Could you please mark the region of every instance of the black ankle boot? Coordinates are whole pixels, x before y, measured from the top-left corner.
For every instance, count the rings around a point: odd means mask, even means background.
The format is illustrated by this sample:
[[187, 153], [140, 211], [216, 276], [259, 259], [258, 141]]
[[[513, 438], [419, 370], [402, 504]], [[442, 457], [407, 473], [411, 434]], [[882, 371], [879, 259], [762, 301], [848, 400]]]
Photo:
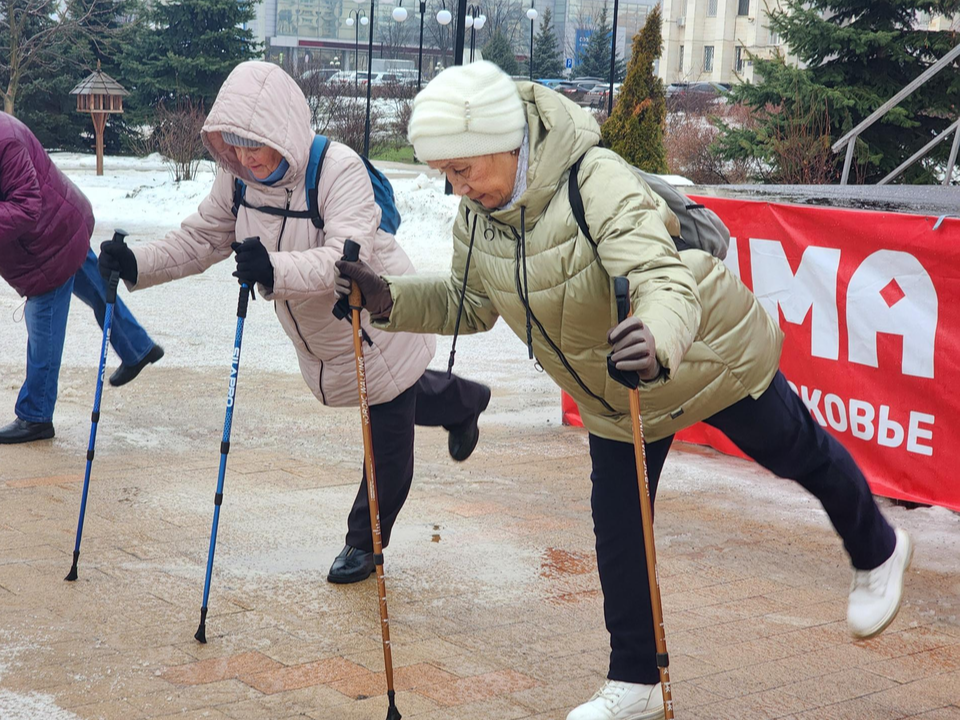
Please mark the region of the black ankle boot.
[[10, 424], [0, 429], [0, 444], [13, 444], [30, 442], [36, 440], [49, 439], [54, 437], [55, 433], [52, 422], [40, 423], [31, 422], [17, 418]]
[[146, 366], [156, 362], [164, 356], [164, 350], [159, 344], [155, 344], [149, 352], [140, 362], [134, 365], [127, 365], [122, 363], [114, 373], [110, 376], [109, 381], [110, 385], [117, 387], [121, 386], [135, 379]]
[[341, 552], [334, 561], [327, 577], [328, 582], [339, 584], [348, 584], [357, 582], [367, 579], [375, 570], [373, 553], [364, 551], [346, 544]]

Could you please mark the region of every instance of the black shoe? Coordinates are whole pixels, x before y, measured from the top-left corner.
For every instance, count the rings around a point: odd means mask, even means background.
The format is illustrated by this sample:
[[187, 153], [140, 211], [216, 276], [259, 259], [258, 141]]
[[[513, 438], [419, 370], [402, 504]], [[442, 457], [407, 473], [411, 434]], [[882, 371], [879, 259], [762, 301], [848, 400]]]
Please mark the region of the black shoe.
[[55, 433], [52, 422], [36, 423], [27, 421], [17, 418], [10, 424], [0, 429], [0, 444], [13, 444], [30, 442], [36, 440], [49, 439], [54, 437]]
[[458, 462], [462, 462], [469, 458], [475, 449], [479, 439], [478, 417], [487, 409], [491, 396], [491, 391], [488, 387], [482, 386], [485, 393], [480, 403], [476, 414], [471, 420], [459, 427], [449, 429], [448, 448], [450, 456]]
[[327, 577], [328, 582], [338, 584], [348, 584], [362, 581], [368, 578], [375, 570], [373, 552], [366, 552], [346, 544], [344, 548], [334, 561]]
[[118, 369], [110, 376], [109, 381], [110, 385], [117, 387], [121, 386], [135, 379], [139, 374], [148, 364], [152, 364], [161, 359], [164, 355], [164, 350], [159, 344], [154, 344], [154, 346], [140, 362], [132, 366], [121, 363]]

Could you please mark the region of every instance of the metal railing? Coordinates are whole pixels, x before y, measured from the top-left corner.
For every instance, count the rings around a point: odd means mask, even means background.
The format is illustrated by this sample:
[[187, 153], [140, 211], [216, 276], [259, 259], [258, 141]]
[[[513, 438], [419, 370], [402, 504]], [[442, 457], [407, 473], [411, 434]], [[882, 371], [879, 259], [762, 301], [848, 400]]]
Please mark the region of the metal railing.
[[[846, 148], [846, 153], [841, 182], [842, 186], [848, 184], [849, 175], [852, 164], [856, 141], [860, 134], [889, 112], [893, 108], [939, 72], [953, 63], [960, 55], [960, 44], [959, 44], [940, 59], [834, 144], [831, 149], [836, 153]], [[886, 184], [901, 174], [905, 169], [924, 156], [952, 133], [954, 137], [943, 185], [950, 185], [960, 146], [960, 118], [951, 126], [931, 140], [928, 144], [880, 181], [880, 185]]]

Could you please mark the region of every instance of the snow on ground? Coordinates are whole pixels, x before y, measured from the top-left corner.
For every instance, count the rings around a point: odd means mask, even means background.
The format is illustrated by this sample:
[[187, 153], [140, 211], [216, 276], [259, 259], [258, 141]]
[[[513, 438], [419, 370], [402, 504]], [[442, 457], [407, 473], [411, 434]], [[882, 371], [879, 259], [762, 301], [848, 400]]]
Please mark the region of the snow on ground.
[[[58, 707], [51, 695], [34, 692], [26, 694], [17, 693], [0, 688], [0, 719], [9, 720], [80, 720], [76, 715]], [[4, 675], [16, 662], [17, 656], [25, 652], [36, 650], [34, 646], [26, 644], [4, 632], [0, 632], [0, 682]]]
[[[97, 220], [93, 243], [96, 252], [118, 226], [130, 232], [129, 244], [148, 242], [162, 237], [196, 209], [211, 187], [215, 171], [211, 163], [202, 164], [195, 180], [176, 184], [158, 154], [143, 158], [105, 157], [105, 175], [96, 177], [94, 156], [71, 153], [54, 153], [54, 161], [90, 198]], [[231, 275], [234, 267], [228, 260], [197, 276], [131, 295], [122, 286], [120, 295], [151, 334], [165, 349], [164, 367], [223, 367], [227, 373], [234, 339], [238, 285]], [[498, 391], [525, 396], [524, 410], [498, 418], [499, 422], [557, 424], [559, 417], [556, 386], [528, 360], [524, 344], [501, 322], [484, 336], [462, 336], [458, 343], [456, 372], [498, 387]], [[448, 273], [453, 246], [449, 235], [458, 199], [444, 195], [442, 180], [423, 176], [411, 178], [408, 170], [401, 178], [389, 170], [403, 221], [397, 238], [421, 273]], [[271, 302], [251, 302], [243, 340], [242, 366], [283, 373], [299, 373], [295, 352], [275, 318]], [[98, 361], [101, 332], [88, 308], [73, 298], [63, 356], [64, 367], [95, 367]], [[0, 283], [0, 363], [16, 369], [25, 355], [26, 329], [22, 320], [22, 300], [6, 283]], [[451, 340], [441, 337], [432, 367], [445, 370]], [[117, 359], [111, 354], [107, 367], [116, 367]]]
[[[93, 246], [109, 238], [115, 226], [129, 230], [131, 243], [147, 242], [161, 237], [193, 211], [213, 181], [213, 167], [203, 164], [196, 180], [175, 184], [158, 155], [145, 158], [106, 157], [104, 177], [96, 177], [94, 157], [60, 152], [53, 159], [90, 198], [98, 219]], [[234, 338], [237, 289], [230, 262], [225, 262], [201, 275], [132, 295], [120, 290], [142, 323], [165, 348], [164, 367], [222, 367], [226, 378]], [[513, 397], [513, 402], [495, 401], [483, 421], [526, 427], [560, 424], [559, 389], [528, 360], [524, 344], [501, 322], [488, 334], [461, 337], [458, 344], [456, 372], [494, 386], [495, 398]], [[821, 508], [810, 496], [768, 476], [754, 466], [737, 461], [689, 454], [671, 456], [670, 464], [682, 465], [682, 471], [671, 474], [671, 487], [683, 491], [722, 487], [729, 495], [730, 509], [735, 511], [745, 496], [764, 497], [774, 494], [782, 520], [820, 526], [827, 522]], [[447, 273], [453, 248], [449, 235], [457, 204], [456, 198], [444, 196], [442, 180], [421, 175], [411, 179], [409, 169], [399, 175], [389, 169], [403, 221], [397, 238], [421, 273]], [[904, 525], [930, 553], [917, 554], [928, 567], [947, 572], [960, 571], [960, 517], [939, 507], [913, 510], [886, 508], [894, 521]], [[294, 350], [277, 322], [270, 303], [251, 302], [243, 342], [242, 367], [281, 373], [299, 374]], [[14, 389], [21, 383], [27, 334], [22, 319], [22, 301], [8, 285], [0, 283], [0, 379]], [[63, 359], [65, 366], [95, 368], [98, 361], [101, 332], [88, 308], [75, 300], [72, 304]], [[445, 370], [451, 339], [440, 338], [432, 367]], [[111, 356], [107, 367], [116, 367], [116, 358]]]

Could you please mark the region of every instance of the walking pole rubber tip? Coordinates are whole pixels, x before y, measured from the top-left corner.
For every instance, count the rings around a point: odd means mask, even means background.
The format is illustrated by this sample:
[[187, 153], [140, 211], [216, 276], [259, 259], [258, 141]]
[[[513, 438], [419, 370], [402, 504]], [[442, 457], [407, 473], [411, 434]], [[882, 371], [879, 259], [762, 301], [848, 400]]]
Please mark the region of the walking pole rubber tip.
[[395, 704], [395, 691], [391, 690], [388, 693], [389, 706], [386, 720], [401, 720], [402, 717]]
[[207, 643], [205, 631], [205, 621], [207, 613], [207, 608], [205, 607], [201, 609], [201, 617], [198, 629], [194, 636], [197, 641], [203, 644]]
[[77, 571], [78, 563], [79, 552], [74, 551], [73, 556], [73, 563], [71, 568], [68, 574], [64, 579], [67, 581], [72, 582], [78, 580], [78, 575]]

